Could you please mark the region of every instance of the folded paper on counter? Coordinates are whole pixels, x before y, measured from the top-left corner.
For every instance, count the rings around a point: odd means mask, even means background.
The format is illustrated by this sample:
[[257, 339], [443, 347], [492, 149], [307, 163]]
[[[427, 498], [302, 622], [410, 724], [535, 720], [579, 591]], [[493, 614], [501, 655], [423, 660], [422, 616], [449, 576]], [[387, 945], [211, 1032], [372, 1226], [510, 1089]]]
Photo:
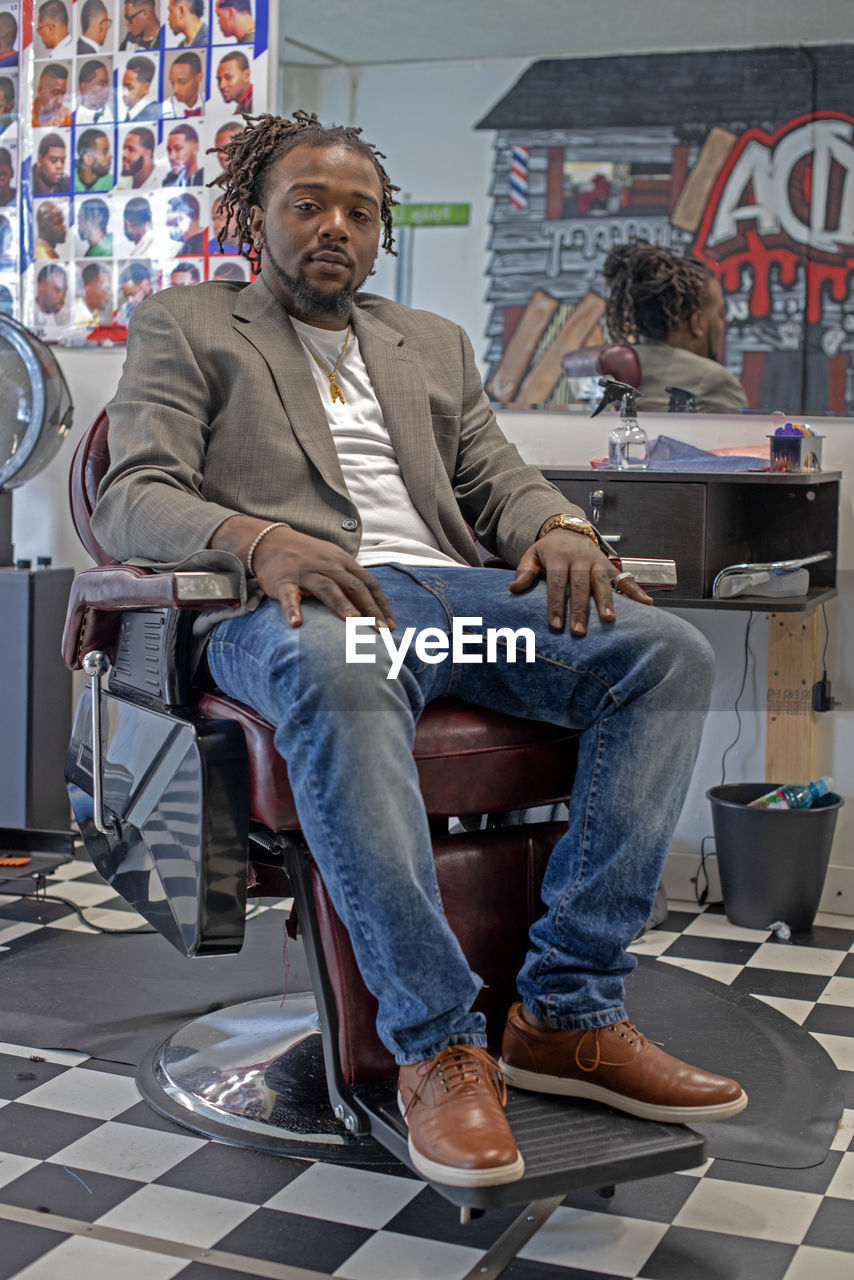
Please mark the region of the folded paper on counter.
[[807, 566], [831, 558], [833, 553], [828, 550], [805, 557], [779, 561], [735, 564], [720, 571], [714, 580], [712, 594], [715, 599], [728, 599], [743, 594], [757, 595], [765, 597], [802, 596], [807, 594], [809, 587], [809, 572]]

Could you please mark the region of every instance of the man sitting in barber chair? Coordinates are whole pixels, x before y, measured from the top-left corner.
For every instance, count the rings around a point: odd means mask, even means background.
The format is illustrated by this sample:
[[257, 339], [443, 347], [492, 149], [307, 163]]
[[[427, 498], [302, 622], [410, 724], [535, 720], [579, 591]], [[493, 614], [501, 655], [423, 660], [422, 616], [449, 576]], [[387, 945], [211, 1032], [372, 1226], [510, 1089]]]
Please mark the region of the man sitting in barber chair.
[[[626, 1018], [622, 984], [635, 963], [625, 949], [649, 915], [670, 838], [690, 777], [709, 695], [713, 657], [693, 627], [658, 609], [629, 575], [616, 573], [591, 527], [505, 440], [487, 403], [466, 334], [447, 320], [360, 292], [381, 243], [391, 253], [393, 187], [378, 153], [354, 128], [326, 127], [299, 111], [293, 120], [261, 115], [231, 139], [221, 178], [224, 216], [260, 276], [250, 284], [213, 283], [162, 292], [139, 305], [130, 324], [125, 371], [109, 412], [111, 464], [99, 494], [91, 529], [111, 555], [165, 566], [200, 558], [245, 572], [246, 608], [211, 628], [206, 658], [215, 684], [274, 723], [306, 839], [349, 935], [363, 978], [379, 1002], [378, 1033], [399, 1064], [399, 1094], [414, 1164], [430, 1180], [470, 1187], [515, 1181], [525, 1171], [502, 1107], [505, 1086], [587, 1097], [657, 1121], [703, 1121], [738, 1113], [748, 1100], [737, 1083], [686, 1065], [653, 1046]], [[522, 1001], [509, 1012], [500, 1065], [487, 1054], [483, 1016], [470, 1010], [480, 987], [442, 913], [412, 747], [416, 720], [427, 701], [447, 695], [496, 710], [582, 730], [568, 831], [553, 850], [542, 891], [545, 905], [517, 984]], [[454, 618], [473, 628], [531, 628], [536, 656], [528, 663], [502, 639], [491, 662], [471, 643], [458, 661], [447, 650]], [[481, 567], [466, 521], [484, 545], [516, 570]], [[391, 650], [412, 638], [396, 676]], [[346, 646], [355, 618], [359, 644]]]
[[669, 407], [672, 386], [692, 394], [698, 412], [738, 413], [747, 406], [747, 398], [737, 378], [716, 359], [724, 327], [725, 307], [721, 284], [708, 268], [700, 262], [635, 237], [627, 243], [610, 250], [602, 270], [610, 291], [605, 318], [611, 342], [631, 342], [640, 360], [644, 409]]

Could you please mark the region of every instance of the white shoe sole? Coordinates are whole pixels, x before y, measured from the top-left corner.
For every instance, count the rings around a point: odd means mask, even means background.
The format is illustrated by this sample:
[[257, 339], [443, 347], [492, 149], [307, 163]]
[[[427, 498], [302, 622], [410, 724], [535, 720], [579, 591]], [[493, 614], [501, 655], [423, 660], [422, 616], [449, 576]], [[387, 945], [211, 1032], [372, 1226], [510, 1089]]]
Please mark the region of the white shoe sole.
[[728, 1118], [738, 1114], [747, 1106], [748, 1098], [743, 1089], [738, 1097], [729, 1102], [702, 1106], [668, 1106], [640, 1101], [586, 1081], [545, 1075], [510, 1066], [502, 1058], [499, 1064], [509, 1086], [523, 1090], [586, 1099], [598, 1102], [643, 1119], [668, 1123], [705, 1122]]
[[[517, 1181], [524, 1176], [525, 1166], [523, 1157], [519, 1154], [513, 1163], [490, 1168], [468, 1169], [445, 1165], [430, 1159], [418, 1151], [410, 1134], [408, 1140], [408, 1150], [413, 1166], [426, 1180], [449, 1186], [470, 1187], [481, 1187], [501, 1185]], [[398, 1092], [398, 1107], [402, 1116], [405, 1110]]]

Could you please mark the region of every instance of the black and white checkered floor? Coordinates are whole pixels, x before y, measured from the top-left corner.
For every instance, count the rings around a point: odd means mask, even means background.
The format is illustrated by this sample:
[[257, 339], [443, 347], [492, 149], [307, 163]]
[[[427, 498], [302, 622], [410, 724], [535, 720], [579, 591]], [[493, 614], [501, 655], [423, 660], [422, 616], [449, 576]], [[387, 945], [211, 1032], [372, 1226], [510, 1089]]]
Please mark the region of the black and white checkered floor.
[[[303, 1280], [327, 1274], [352, 1280], [459, 1280], [475, 1270], [480, 1259], [516, 1216], [516, 1210], [494, 1211], [462, 1227], [455, 1210], [405, 1170], [392, 1174], [261, 1154], [198, 1138], [159, 1117], [138, 1099], [132, 1067], [16, 1042], [14, 1025], [6, 1025], [0, 1047], [0, 1280], [233, 1280], [237, 1276]], [[821, 916], [810, 936], [787, 946], [763, 932], [733, 927], [720, 912], [675, 903], [664, 925], [635, 944], [637, 952], [698, 972], [765, 1000], [814, 1035], [840, 1070], [846, 1108], [832, 1148], [821, 1165], [799, 1171], [717, 1160], [695, 1170], [621, 1185], [612, 1200], [590, 1193], [568, 1197], [502, 1274], [511, 1280], [852, 1280], [854, 1263], [854, 918]], [[48, 889], [78, 902], [93, 923], [120, 928], [139, 919], [126, 911], [84, 860], [62, 866]], [[86, 930], [69, 908], [0, 896], [0, 953], [38, 929]]]

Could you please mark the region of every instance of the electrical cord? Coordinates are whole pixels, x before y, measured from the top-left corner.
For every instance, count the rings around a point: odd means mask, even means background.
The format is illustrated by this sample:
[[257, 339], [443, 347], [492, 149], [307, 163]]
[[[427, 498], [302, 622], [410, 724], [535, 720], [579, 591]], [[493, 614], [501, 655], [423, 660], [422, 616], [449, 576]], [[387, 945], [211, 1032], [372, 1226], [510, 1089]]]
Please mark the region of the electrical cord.
[[[745, 689], [750, 660], [749, 639], [750, 633], [756, 614], [751, 609], [745, 630], [743, 644], [743, 666], [741, 682], [733, 707], [737, 721], [737, 729], [736, 736], [723, 752], [721, 759], [721, 787], [726, 783], [726, 758], [740, 739], [742, 730], [742, 722], [739, 704]], [[699, 906], [706, 906], [710, 887], [706, 860], [706, 842], [715, 838], [711, 835], [706, 835], [701, 840], [700, 864], [694, 884], [696, 901]], [[704, 883], [702, 891], [700, 887], [701, 877]], [[722, 905], [721, 902], [707, 905]]]
[[[137, 936], [158, 934], [159, 930], [148, 927], [142, 927], [127, 929], [118, 929], [97, 925], [87, 920], [78, 904], [67, 898], [37, 890], [35, 893], [26, 893], [15, 896], [32, 899], [38, 902], [55, 902], [72, 908], [84, 926], [98, 933], [117, 936]], [[245, 919], [250, 920], [260, 912], [260, 908], [254, 907], [246, 912]]]
[[721, 787], [726, 783], [726, 757], [739, 740], [742, 732], [742, 723], [739, 704], [745, 688], [749, 667], [750, 652], [749, 647], [749, 637], [752, 625], [756, 614], [751, 610], [745, 630], [743, 646], [744, 650], [744, 656], [742, 678], [740, 687], [734, 703], [734, 709], [737, 721], [737, 729], [736, 736], [723, 753], [721, 761]]
[[[695, 882], [695, 897], [699, 906], [706, 905], [708, 897], [710, 885], [706, 862], [706, 842], [715, 838], [710, 835], [705, 835], [701, 841], [701, 845], [700, 864]], [[704, 882], [704, 885], [701, 892], [700, 887], [701, 876]], [[708, 905], [721, 905], [716, 903]]]
[[124, 936], [150, 934], [159, 932], [152, 928], [115, 929], [97, 925], [87, 920], [78, 904], [67, 898], [57, 895], [37, 891], [33, 894], [24, 894], [20, 896], [36, 899], [37, 902], [46, 901], [59, 903], [71, 907], [81, 921], [86, 927], [99, 933]]
[[826, 679], [826, 662], [829, 639], [829, 626], [826, 608], [826, 603], [822, 603], [822, 614], [825, 632], [825, 639], [822, 654], [822, 659], [821, 663], [823, 670], [823, 678]]

